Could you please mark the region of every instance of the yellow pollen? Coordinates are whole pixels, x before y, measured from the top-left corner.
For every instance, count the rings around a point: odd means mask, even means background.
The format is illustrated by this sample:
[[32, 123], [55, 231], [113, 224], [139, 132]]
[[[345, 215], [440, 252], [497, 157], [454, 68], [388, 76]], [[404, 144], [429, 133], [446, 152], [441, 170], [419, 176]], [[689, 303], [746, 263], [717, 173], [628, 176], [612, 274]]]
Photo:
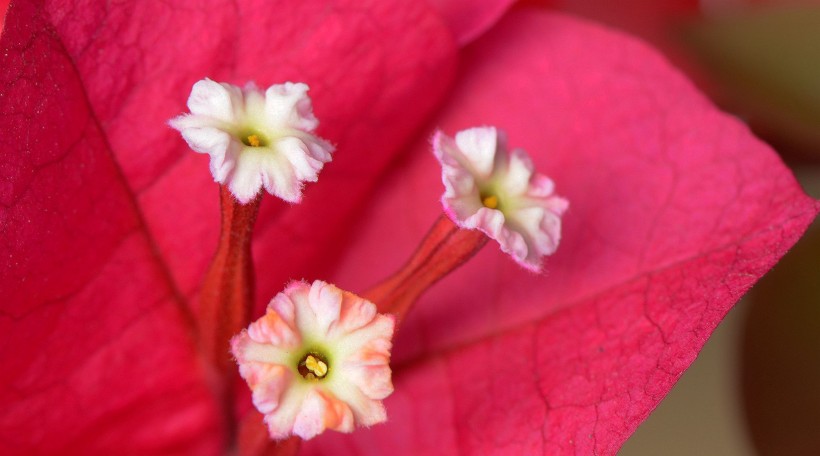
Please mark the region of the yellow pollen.
[[328, 373], [328, 368], [326, 363], [318, 359], [312, 355], [308, 355], [305, 361], [305, 367], [317, 378], [323, 378]]
[[492, 209], [496, 209], [498, 206], [498, 199], [495, 195], [490, 195], [483, 198], [482, 203], [485, 207]]
[[259, 138], [256, 134], [252, 134], [247, 137], [247, 142], [250, 146], [255, 147], [259, 147], [261, 143]]

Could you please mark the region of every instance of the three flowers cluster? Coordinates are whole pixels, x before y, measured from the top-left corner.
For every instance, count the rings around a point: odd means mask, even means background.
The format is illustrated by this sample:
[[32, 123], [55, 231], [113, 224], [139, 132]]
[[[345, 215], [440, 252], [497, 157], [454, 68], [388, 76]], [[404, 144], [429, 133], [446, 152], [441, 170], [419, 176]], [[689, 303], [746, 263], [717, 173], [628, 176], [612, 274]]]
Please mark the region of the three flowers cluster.
[[[231, 351], [251, 391], [255, 408], [263, 414], [271, 438], [282, 439], [295, 435], [307, 440], [328, 429], [350, 433], [357, 425], [368, 426], [386, 421], [387, 415], [382, 401], [393, 392], [389, 362], [397, 316], [379, 313], [377, 308], [389, 308], [319, 280], [311, 284], [295, 280], [271, 300], [264, 315], [231, 340]], [[212, 178], [227, 188], [241, 205], [251, 203], [262, 189], [290, 203], [300, 203], [304, 182], [316, 182], [320, 171], [331, 159], [335, 147], [314, 134], [319, 122], [313, 114], [307, 84], [289, 82], [269, 87], [264, 93], [251, 83], [243, 88], [206, 79], [195, 83], [187, 103], [190, 111], [169, 121], [194, 151], [209, 154]], [[569, 203], [555, 194], [552, 180], [536, 172], [528, 154], [519, 148], [508, 152], [505, 135], [494, 127], [477, 127], [458, 132], [453, 139], [438, 131], [432, 138], [433, 153], [440, 163], [445, 191], [441, 199], [444, 211], [458, 229], [479, 230], [494, 240], [524, 268], [538, 273], [543, 257], [556, 251], [561, 237], [561, 218]]]

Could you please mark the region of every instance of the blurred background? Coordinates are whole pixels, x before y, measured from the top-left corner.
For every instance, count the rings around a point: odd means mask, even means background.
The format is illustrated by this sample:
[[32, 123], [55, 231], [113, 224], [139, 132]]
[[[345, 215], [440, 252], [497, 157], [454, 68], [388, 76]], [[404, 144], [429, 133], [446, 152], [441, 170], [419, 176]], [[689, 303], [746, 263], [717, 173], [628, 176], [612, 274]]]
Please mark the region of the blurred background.
[[[680, 382], [621, 450], [621, 456], [665, 455], [739, 455], [820, 455], [820, 223], [816, 222], [789, 254], [729, 313]], [[744, 120], [759, 137], [771, 145], [791, 168], [809, 195], [820, 199], [820, 0], [621, 0], [614, 2], [595, 0], [539, 0], [526, 2], [583, 16], [641, 37], [652, 44], [688, 75], [720, 108]]]

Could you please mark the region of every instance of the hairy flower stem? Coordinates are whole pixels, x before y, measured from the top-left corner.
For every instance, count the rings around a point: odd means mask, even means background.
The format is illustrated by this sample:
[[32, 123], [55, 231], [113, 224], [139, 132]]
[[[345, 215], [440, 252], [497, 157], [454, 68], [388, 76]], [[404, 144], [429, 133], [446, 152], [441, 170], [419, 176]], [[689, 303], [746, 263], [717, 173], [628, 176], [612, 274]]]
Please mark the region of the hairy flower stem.
[[229, 430], [229, 441], [234, 441], [235, 423], [233, 397], [233, 385], [238, 373], [230, 355], [230, 339], [248, 325], [254, 300], [254, 272], [251, 251], [251, 238], [261, 199], [261, 195], [247, 204], [240, 204], [225, 186], [220, 186], [221, 218], [221, 232], [216, 252], [202, 285], [198, 318], [204, 355], [216, 373], [217, 392], [222, 402]]
[[231, 359], [229, 340], [249, 324], [254, 295], [254, 273], [251, 252], [251, 240], [254, 222], [257, 217], [261, 195], [247, 204], [240, 204], [225, 186], [221, 186], [220, 193], [222, 219], [221, 232], [216, 253], [205, 277], [200, 296], [200, 309], [199, 320], [205, 354], [220, 373], [233, 375], [236, 369]]
[[377, 305], [379, 312], [395, 314], [400, 322], [414, 303], [427, 289], [471, 258], [487, 243], [488, 237], [481, 231], [463, 229], [454, 224], [446, 215], [441, 215], [428, 232], [411, 258], [397, 273], [364, 293], [363, 296]]

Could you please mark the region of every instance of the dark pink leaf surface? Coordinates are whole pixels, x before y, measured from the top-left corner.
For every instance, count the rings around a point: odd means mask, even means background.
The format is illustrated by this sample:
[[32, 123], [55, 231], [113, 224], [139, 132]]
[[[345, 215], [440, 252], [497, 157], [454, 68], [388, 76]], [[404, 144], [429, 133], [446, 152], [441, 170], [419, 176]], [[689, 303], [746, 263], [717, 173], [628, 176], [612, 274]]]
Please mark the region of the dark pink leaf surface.
[[[149, 1], [114, 3], [99, 1], [49, 2], [51, 17], [80, 74], [91, 104], [106, 131], [114, 153], [138, 199], [148, 225], [185, 296], [193, 296], [205, 272], [218, 236], [218, 192], [207, 172], [207, 157], [191, 153], [177, 133], [164, 125], [167, 119], [183, 111], [192, 83], [204, 77], [241, 84], [254, 79], [261, 87], [291, 79], [308, 83], [316, 114], [321, 121], [319, 133], [336, 144], [338, 153], [322, 173], [322, 186], [308, 186], [305, 203], [289, 209], [271, 197], [265, 200], [257, 223], [255, 253], [258, 269], [260, 304], [264, 303], [291, 278], [302, 276], [319, 255], [327, 256], [347, 218], [394, 155], [442, 98], [454, 75], [455, 46], [446, 25], [425, 2], [340, 0], [336, 1], [282, 1], [272, 8], [267, 0]], [[191, 245], [208, 246], [191, 250]]]
[[[539, 168], [555, 178], [558, 192], [570, 200], [562, 244], [543, 276], [526, 274], [491, 243], [479, 256], [424, 297], [401, 328], [395, 354], [396, 392], [387, 402], [391, 422], [347, 439], [329, 435], [307, 445], [311, 455], [338, 445], [347, 454], [426, 454], [613, 454], [670, 389], [733, 303], [793, 244], [817, 212], [817, 203], [806, 196], [774, 153], [735, 120], [719, 112], [657, 54], [636, 40], [567, 18], [524, 9], [510, 14], [465, 55], [464, 72], [436, 124], [451, 133], [469, 126], [492, 123], [508, 130], [511, 146], [522, 146], [532, 153]], [[439, 212], [440, 172], [426, 141], [420, 141], [383, 187], [362, 221], [346, 261], [340, 264], [333, 279], [341, 286], [358, 290], [374, 268], [397, 267]]]
[[165, 269], [156, 260], [154, 248], [134, 204], [134, 200], [112, 160], [106, 140], [89, 107], [74, 67], [50, 28], [32, 3], [15, 3], [0, 45], [0, 149], [2, 153], [0, 200], [0, 288], [3, 296], [0, 311], [0, 360], [0, 454], [165, 454], [182, 451], [211, 455], [224, 437], [211, 393], [205, 385], [203, 370], [195, 357], [191, 335]]
[[206, 76], [242, 83], [251, 78], [263, 85], [289, 78], [310, 83], [323, 133], [343, 150], [323, 174], [324, 188], [317, 188], [311, 203], [293, 209], [269, 199], [257, 224], [261, 302], [265, 302], [289, 279], [327, 266], [315, 259], [343, 251], [344, 222], [379, 175], [445, 93], [454, 71], [455, 46], [444, 23], [422, 2], [281, 2], [274, 10], [265, 2], [145, 2], [44, 2], [13, 5], [8, 31], [3, 36], [2, 93], [3, 124], [2, 205], [3, 303], [0, 321], [3, 331], [3, 397], [1, 449], [24, 454], [35, 448], [47, 452], [152, 453], [217, 451], [223, 434], [185, 327], [186, 297], [194, 295], [214, 248], [219, 224], [217, 189], [207, 172], [207, 157], [192, 154], [164, 122], [182, 110], [192, 82]]
[[1, 35], [4, 28], [5, 22], [5, 17], [9, 6], [10, 0], [0, 0], [0, 33]]
[[439, 12], [448, 25], [459, 44], [464, 45], [472, 41], [494, 25], [515, 2], [515, 0], [484, 0], [480, 1], [466, 0], [428, 0]]
[[[35, 2], [14, 5], [2, 42], [0, 80], [2, 147], [0, 215], [3, 293], [11, 297], [1, 306], [0, 449], [25, 454], [33, 447], [52, 453], [146, 454], [215, 452], [222, 438], [217, 415], [185, 327], [186, 298], [194, 297], [218, 237], [218, 189], [206, 172], [208, 158], [192, 154], [164, 122], [182, 111], [191, 83], [205, 76], [240, 83], [252, 78], [262, 85], [293, 78], [310, 83], [322, 134], [339, 145], [335, 159], [305, 194], [305, 204], [290, 208], [267, 197], [257, 223], [258, 302], [266, 302], [290, 278], [324, 278], [361, 292], [401, 264], [440, 211], [441, 183], [420, 126], [441, 102], [454, 78], [456, 48], [447, 24], [422, 2], [282, 2], [272, 10], [265, 1], [213, 2], [46, 2], [46, 16], [36, 14]], [[652, 51], [629, 39], [571, 20], [518, 11], [465, 54], [464, 72], [438, 121], [447, 130], [493, 122], [509, 131], [513, 144], [527, 147], [572, 202], [562, 247], [544, 276], [527, 275], [490, 245], [475, 262], [445, 281], [410, 316], [397, 344], [397, 392], [388, 402], [392, 423], [350, 436], [325, 435], [307, 447], [310, 452], [335, 443], [334, 452], [502, 452], [518, 448], [525, 452], [612, 453], [672, 385], [733, 301], [794, 242], [816, 209], [772, 153], [735, 122], [718, 113]], [[385, 188], [373, 186], [412, 137], [421, 137], [404, 161], [395, 165]]]

